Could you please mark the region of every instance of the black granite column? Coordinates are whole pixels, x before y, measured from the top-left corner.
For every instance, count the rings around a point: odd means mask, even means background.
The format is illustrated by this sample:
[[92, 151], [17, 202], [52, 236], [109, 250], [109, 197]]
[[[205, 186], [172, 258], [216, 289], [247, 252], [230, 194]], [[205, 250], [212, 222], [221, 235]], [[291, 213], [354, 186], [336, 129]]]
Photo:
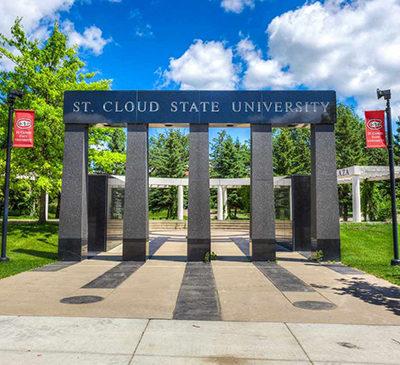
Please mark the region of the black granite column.
[[271, 125], [251, 125], [251, 210], [250, 233], [251, 253], [253, 261], [275, 260], [276, 256], [275, 227], [274, 187], [273, 180], [272, 153], [272, 130]]
[[123, 260], [130, 261], [145, 261], [148, 250], [149, 225], [148, 220], [148, 126], [140, 124], [138, 125], [128, 125], [127, 134], [127, 149], [124, 202], [123, 233]]
[[61, 200], [59, 224], [59, 236], [58, 255], [60, 260], [69, 261], [79, 261], [86, 258], [87, 254], [88, 234], [87, 193], [87, 164], [88, 142], [88, 131], [86, 125], [82, 125], [66, 124], [64, 138], [64, 153]]
[[202, 261], [206, 253], [210, 251], [211, 247], [210, 216], [209, 164], [209, 139], [208, 124], [198, 124], [200, 125], [191, 124], [189, 138], [189, 184], [188, 207], [188, 240], [187, 257], [188, 261]]
[[338, 203], [338, 193], [336, 169], [336, 154], [334, 124], [318, 124], [311, 126], [311, 227], [312, 249], [322, 251], [324, 256], [324, 260], [340, 260], [339, 210]]
[[291, 175], [291, 194], [292, 226], [292, 238], [293, 250], [300, 251], [311, 251], [311, 176], [295, 175]]
[[104, 174], [88, 175], [88, 248], [89, 252], [96, 252], [107, 251], [107, 220], [108, 198], [108, 183], [109, 175]]

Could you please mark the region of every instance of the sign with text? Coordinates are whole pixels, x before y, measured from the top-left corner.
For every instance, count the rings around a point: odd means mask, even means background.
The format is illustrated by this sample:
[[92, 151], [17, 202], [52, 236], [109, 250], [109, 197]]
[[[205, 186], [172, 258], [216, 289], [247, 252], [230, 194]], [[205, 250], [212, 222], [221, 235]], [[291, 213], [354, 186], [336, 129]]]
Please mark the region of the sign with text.
[[365, 111], [365, 116], [366, 122], [365, 120], [366, 134], [366, 148], [386, 148], [387, 144], [386, 145], [385, 122], [385, 114], [384, 110], [378, 110], [374, 111]]
[[130, 124], [159, 124], [163, 125], [190, 124], [272, 124], [277, 125], [335, 123], [336, 119], [336, 93], [332, 91], [69, 91], [64, 93], [64, 123], [121, 125]]
[[18, 148], [30, 148], [34, 146], [34, 111], [30, 110], [15, 110], [14, 128], [14, 132], [13, 147]]

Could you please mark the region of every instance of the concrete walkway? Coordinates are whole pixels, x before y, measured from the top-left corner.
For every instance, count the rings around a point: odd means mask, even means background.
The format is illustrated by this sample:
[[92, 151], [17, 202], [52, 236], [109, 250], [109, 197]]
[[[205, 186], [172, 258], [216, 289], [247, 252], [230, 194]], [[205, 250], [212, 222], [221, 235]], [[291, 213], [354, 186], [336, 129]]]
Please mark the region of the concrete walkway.
[[249, 322], [191, 321], [122, 319], [47, 317], [20, 317], [2, 316], [0, 320], [0, 364], [8, 365], [15, 364], [155, 364], [309, 364], [399, 364], [400, 356], [400, 328], [395, 326], [367, 326], [353, 325]]
[[298, 253], [281, 250], [276, 263], [259, 262], [253, 263], [248, 260], [248, 245], [246, 232], [213, 231], [212, 249], [219, 257], [210, 264], [186, 262], [186, 246], [185, 231], [153, 232], [150, 247], [150, 259], [144, 263], [121, 262], [121, 246], [112, 251], [78, 263], [58, 263], [0, 280], [0, 364], [248, 364], [326, 364], [400, 364], [400, 288], [375, 277], [341, 265], [324, 265], [311, 263]]
[[194, 265], [186, 263], [186, 243], [184, 232], [152, 232], [155, 238], [151, 245], [151, 259], [141, 265], [120, 262], [121, 246], [113, 251], [79, 263], [65, 263], [53, 265], [0, 280], [0, 315], [25, 315], [168, 319], [216, 319], [226, 321], [257, 321], [391, 325], [400, 325], [400, 289], [384, 280], [344, 267], [332, 267], [311, 263], [298, 253], [278, 251], [278, 262], [273, 264], [249, 262], [242, 250], [246, 245], [245, 232], [219, 232], [214, 232], [212, 250], [218, 255], [218, 259], [210, 264], [199, 263]]

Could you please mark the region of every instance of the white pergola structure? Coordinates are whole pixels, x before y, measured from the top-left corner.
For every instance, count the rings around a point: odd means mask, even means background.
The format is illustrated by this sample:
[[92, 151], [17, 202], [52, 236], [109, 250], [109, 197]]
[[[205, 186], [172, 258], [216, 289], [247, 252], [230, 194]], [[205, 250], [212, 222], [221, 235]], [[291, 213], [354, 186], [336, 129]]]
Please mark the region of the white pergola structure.
[[[250, 185], [250, 178], [233, 178], [231, 179], [210, 179], [210, 188], [217, 189], [217, 220], [223, 221], [227, 216], [227, 190], [231, 188], [238, 188], [242, 186]], [[184, 220], [184, 186], [188, 186], [188, 178], [159, 178], [149, 177], [149, 188], [168, 188], [172, 186], [177, 186], [177, 210], [178, 220]], [[111, 188], [124, 187], [125, 183], [125, 176], [116, 175], [112, 175], [108, 184], [108, 201], [111, 202]], [[286, 186], [290, 187], [291, 183], [291, 179], [287, 177], [274, 177], [274, 187], [281, 187]]]
[[[353, 166], [337, 170], [338, 184], [352, 184], [352, 200], [353, 222], [361, 222], [362, 218], [361, 213], [361, 200], [360, 185], [362, 180], [375, 181], [390, 180], [389, 167], [385, 166]], [[395, 173], [396, 179], [400, 177], [400, 166], [395, 166]]]
[[[362, 218], [361, 209], [361, 197], [360, 186], [362, 180], [375, 181], [381, 181], [390, 179], [388, 166], [353, 166], [337, 170], [337, 174], [338, 184], [352, 184], [352, 200], [353, 222], [361, 222]], [[230, 179], [210, 179], [210, 188], [217, 188], [217, 220], [221, 221], [227, 218], [227, 190], [230, 188], [238, 188], [242, 186], [250, 185], [250, 178], [232, 178]], [[149, 188], [168, 188], [174, 185], [178, 187], [177, 197], [178, 215], [178, 220], [184, 220], [184, 205], [183, 192], [184, 186], [188, 186], [188, 178], [159, 178], [149, 177]], [[112, 175], [109, 181], [109, 202], [111, 197], [111, 189], [114, 187], [124, 187], [125, 183], [125, 176]], [[291, 181], [290, 177], [274, 177], [274, 187], [277, 188], [285, 186], [291, 188]], [[400, 166], [395, 166], [395, 173], [396, 178], [400, 178]], [[291, 215], [291, 207], [289, 209]]]
[[[362, 218], [361, 209], [361, 199], [360, 186], [362, 180], [375, 181], [390, 180], [389, 169], [387, 166], [353, 166], [337, 170], [337, 174], [338, 184], [352, 184], [352, 200], [353, 222], [361, 222]], [[238, 188], [242, 186], [250, 185], [250, 178], [234, 178], [232, 179], [210, 179], [210, 188], [217, 188], [217, 220], [225, 220], [227, 216], [227, 190], [230, 188]], [[173, 186], [178, 186], [177, 198], [178, 214], [178, 220], [184, 220], [184, 200], [183, 198], [184, 186], [188, 186], [188, 178], [159, 178], [149, 177], [149, 188], [167, 188]], [[111, 200], [111, 189], [114, 187], [125, 187], [125, 176], [112, 175], [109, 181], [109, 203]], [[274, 187], [292, 186], [290, 177], [274, 177]], [[395, 166], [395, 173], [396, 178], [400, 179], [400, 166]], [[46, 210], [45, 208], [46, 221], [48, 216], [48, 197], [46, 193]]]

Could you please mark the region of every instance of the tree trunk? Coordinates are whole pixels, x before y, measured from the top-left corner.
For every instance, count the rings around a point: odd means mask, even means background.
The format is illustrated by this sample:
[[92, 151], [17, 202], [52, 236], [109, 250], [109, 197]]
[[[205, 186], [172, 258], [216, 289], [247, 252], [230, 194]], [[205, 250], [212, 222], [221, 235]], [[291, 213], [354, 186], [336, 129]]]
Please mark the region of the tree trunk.
[[346, 223], [348, 220], [348, 208], [347, 204], [344, 204], [343, 209], [343, 218]]
[[42, 190], [40, 194], [39, 203], [39, 220], [38, 218], [39, 223], [45, 223], [46, 221], [46, 191]]
[[61, 195], [61, 193], [58, 193], [57, 200], [57, 205], [55, 217], [57, 219], [59, 219], [60, 211]]

